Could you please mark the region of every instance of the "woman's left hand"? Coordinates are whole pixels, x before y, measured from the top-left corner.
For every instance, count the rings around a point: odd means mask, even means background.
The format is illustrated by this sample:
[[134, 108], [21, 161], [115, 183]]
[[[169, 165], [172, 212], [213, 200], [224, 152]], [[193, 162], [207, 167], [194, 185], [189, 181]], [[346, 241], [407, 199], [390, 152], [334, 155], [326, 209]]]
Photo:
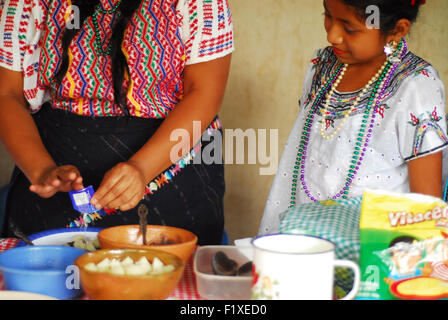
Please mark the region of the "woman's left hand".
[[117, 209], [124, 211], [134, 208], [140, 201], [144, 195], [146, 185], [143, 174], [136, 164], [131, 161], [119, 163], [107, 172], [106, 173], [98, 189], [95, 193], [90, 202], [98, 209], [104, 208]]

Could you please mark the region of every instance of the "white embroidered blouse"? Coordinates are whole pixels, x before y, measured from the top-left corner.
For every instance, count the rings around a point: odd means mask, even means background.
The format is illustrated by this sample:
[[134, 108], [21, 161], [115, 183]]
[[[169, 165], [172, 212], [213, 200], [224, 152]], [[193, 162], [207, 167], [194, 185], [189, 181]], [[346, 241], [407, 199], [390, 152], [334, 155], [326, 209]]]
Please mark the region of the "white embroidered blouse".
[[[385, 92], [384, 98], [376, 116], [373, 131], [365, 155], [349, 189], [348, 198], [360, 196], [365, 188], [388, 190], [398, 192], [410, 192], [409, 184], [407, 162], [426, 155], [437, 152], [448, 147], [447, 120], [445, 114], [445, 90], [436, 70], [427, 62], [412, 53], [408, 52], [396, 71]], [[345, 186], [364, 110], [369, 97], [370, 90], [350, 115], [341, 130], [330, 140], [324, 139], [320, 136], [322, 104], [315, 116], [310, 133], [305, 164], [305, 181], [309, 191], [319, 201], [333, 198]], [[328, 77], [338, 60], [330, 48], [318, 50], [306, 74], [298, 115], [285, 146], [267, 201], [258, 234], [274, 233], [278, 231], [280, 213], [288, 209], [291, 199], [293, 172], [297, 156], [305, 119], [323, 80]], [[329, 124], [326, 130], [329, 135], [335, 129], [361, 91], [343, 93], [335, 91], [328, 109], [331, 115]], [[305, 193], [300, 180], [298, 178], [295, 199], [296, 204], [306, 203], [312, 201]], [[448, 170], [445, 163], [444, 172]]]

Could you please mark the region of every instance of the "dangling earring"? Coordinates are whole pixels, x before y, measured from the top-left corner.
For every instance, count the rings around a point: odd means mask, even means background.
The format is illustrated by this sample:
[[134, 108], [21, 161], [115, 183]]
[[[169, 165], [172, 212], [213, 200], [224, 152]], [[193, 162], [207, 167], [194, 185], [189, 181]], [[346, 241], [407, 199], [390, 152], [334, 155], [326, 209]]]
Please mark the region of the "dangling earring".
[[393, 64], [400, 62], [401, 60], [398, 56], [398, 50], [397, 48], [398, 46], [396, 41], [391, 41], [384, 46], [384, 52], [386, 55], [388, 61]]

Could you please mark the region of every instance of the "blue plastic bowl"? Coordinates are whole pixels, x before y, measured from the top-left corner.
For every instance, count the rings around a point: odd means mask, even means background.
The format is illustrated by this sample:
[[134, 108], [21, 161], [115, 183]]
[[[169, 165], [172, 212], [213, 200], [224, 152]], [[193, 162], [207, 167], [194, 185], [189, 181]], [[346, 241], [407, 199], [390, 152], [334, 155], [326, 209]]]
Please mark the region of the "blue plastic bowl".
[[63, 246], [46, 246], [29, 246], [10, 249], [0, 254], [0, 269], [3, 273], [3, 279], [6, 290], [24, 291], [42, 294], [61, 299], [71, 299], [83, 293], [80, 286], [79, 272], [74, 265], [74, 260], [87, 252], [81, 249]]

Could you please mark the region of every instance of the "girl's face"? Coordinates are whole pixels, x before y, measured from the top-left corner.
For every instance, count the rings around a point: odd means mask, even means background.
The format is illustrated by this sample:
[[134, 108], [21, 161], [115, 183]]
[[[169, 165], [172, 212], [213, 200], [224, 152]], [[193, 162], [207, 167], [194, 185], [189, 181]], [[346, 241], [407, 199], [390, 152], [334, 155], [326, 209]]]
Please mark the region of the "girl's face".
[[381, 33], [380, 29], [369, 29], [364, 21], [358, 15], [356, 9], [343, 3], [342, 0], [324, 0], [325, 16], [325, 20], [324, 24], [327, 34], [327, 39], [332, 46], [334, 52], [341, 62], [349, 64], [376, 64], [385, 60], [384, 47], [389, 39]]

